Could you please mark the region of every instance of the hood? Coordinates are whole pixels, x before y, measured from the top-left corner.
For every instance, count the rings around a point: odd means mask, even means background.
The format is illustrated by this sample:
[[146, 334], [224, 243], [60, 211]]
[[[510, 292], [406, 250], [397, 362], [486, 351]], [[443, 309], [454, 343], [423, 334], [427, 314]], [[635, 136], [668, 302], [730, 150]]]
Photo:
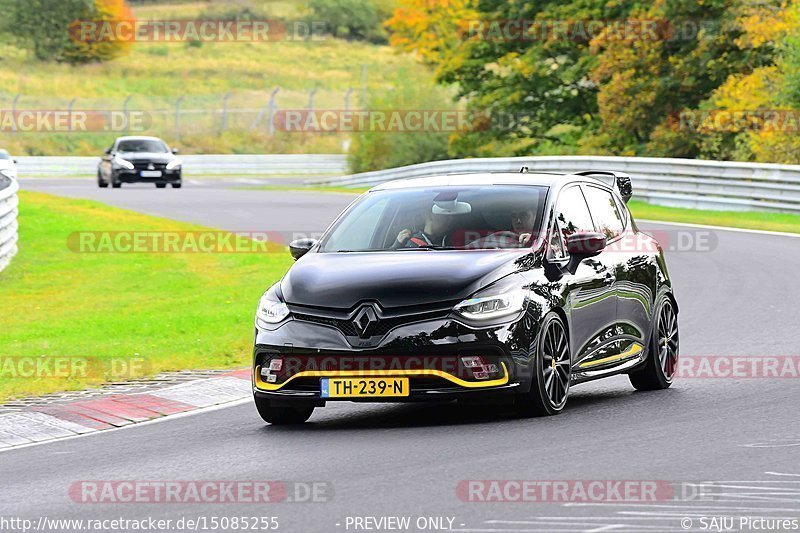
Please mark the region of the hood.
[[346, 253], [308, 253], [293, 265], [282, 281], [281, 288], [284, 300], [290, 304], [345, 309], [349, 309], [366, 300], [376, 301], [384, 308], [422, 305], [465, 299], [481, 288], [519, 269], [514, 261], [530, 253], [522, 250], [492, 251], [421, 251]]
[[160, 152], [161, 153], [135, 152], [119, 152], [117, 155], [121, 158], [132, 162], [139, 161], [144, 161], [158, 163], [167, 163], [176, 157], [173, 154]]

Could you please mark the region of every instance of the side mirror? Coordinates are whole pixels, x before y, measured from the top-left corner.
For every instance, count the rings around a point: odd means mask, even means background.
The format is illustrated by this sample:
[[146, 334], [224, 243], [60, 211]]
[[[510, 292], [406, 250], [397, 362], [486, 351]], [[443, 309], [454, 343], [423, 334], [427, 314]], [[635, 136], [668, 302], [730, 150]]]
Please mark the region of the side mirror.
[[596, 256], [606, 247], [607, 239], [603, 234], [595, 232], [579, 232], [571, 235], [567, 238], [567, 250], [570, 255], [580, 257], [581, 259]]
[[309, 251], [318, 242], [316, 239], [306, 238], [302, 238], [291, 242], [289, 245], [290, 252], [292, 256], [295, 260], [299, 259]]
[[171, 151], [173, 154], [177, 154], [181, 151], [177, 148], [172, 148]]

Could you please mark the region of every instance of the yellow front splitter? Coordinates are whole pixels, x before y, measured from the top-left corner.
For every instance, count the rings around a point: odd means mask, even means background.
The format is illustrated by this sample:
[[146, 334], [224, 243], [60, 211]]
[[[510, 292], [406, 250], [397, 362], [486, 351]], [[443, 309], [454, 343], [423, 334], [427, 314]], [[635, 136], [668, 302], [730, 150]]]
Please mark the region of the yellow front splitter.
[[277, 391], [296, 379], [304, 377], [335, 378], [339, 377], [354, 378], [372, 377], [376, 378], [387, 377], [407, 378], [420, 377], [439, 377], [464, 388], [485, 388], [504, 385], [509, 382], [509, 374], [506, 366], [502, 361], [500, 364], [503, 370], [503, 376], [497, 379], [477, 382], [463, 380], [449, 373], [440, 370], [432, 369], [398, 370], [388, 370], [340, 371], [331, 370], [315, 371], [303, 371], [295, 374], [282, 383], [268, 383], [263, 381], [260, 374], [260, 366], [256, 366], [254, 372], [254, 380], [256, 388], [266, 391]]

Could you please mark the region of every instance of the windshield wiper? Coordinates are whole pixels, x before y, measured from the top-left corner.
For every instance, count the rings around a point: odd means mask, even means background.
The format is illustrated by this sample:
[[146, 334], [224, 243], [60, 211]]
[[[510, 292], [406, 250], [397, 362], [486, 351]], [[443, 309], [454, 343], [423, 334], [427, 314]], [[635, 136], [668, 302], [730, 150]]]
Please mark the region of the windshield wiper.
[[361, 249], [359, 250], [333, 250], [329, 252], [327, 251], [322, 252], [324, 253], [351, 253], [372, 252], [376, 252], [389, 251], [386, 249]]
[[388, 248], [360, 249], [329, 250], [322, 250], [321, 253], [352, 253], [375, 252], [379, 252], [425, 250], [463, 250], [463, 247], [451, 246], [429, 245], [422, 246], [397, 248]]
[[464, 249], [461, 247], [451, 246], [429, 245], [422, 245], [424, 246], [408, 247], [394, 249], [399, 251], [418, 250], [457, 250]]

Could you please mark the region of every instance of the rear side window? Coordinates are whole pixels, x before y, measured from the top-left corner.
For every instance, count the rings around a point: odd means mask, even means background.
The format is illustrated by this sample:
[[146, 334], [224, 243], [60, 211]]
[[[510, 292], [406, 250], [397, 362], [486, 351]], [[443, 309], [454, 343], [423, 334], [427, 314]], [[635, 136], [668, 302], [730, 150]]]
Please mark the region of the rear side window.
[[585, 199], [583, 194], [579, 186], [573, 186], [563, 191], [559, 198], [557, 208], [557, 218], [562, 234], [565, 238], [577, 232], [591, 232], [595, 230], [593, 222]]
[[585, 186], [584, 191], [594, 220], [598, 231], [604, 234], [608, 240], [613, 240], [623, 233], [624, 223], [616, 202], [613, 196], [609, 191], [592, 186]]
[[[556, 222], [553, 228], [550, 243], [550, 248], [555, 257], [563, 257], [567, 238], [574, 233], [583, 232], [594, 232], [595, 230], [588, 206], [579, 186], [572, 186], [562, 191], [557, 202], [556, 211]], [[560, 242], [554, 242], [558, 235]]]

